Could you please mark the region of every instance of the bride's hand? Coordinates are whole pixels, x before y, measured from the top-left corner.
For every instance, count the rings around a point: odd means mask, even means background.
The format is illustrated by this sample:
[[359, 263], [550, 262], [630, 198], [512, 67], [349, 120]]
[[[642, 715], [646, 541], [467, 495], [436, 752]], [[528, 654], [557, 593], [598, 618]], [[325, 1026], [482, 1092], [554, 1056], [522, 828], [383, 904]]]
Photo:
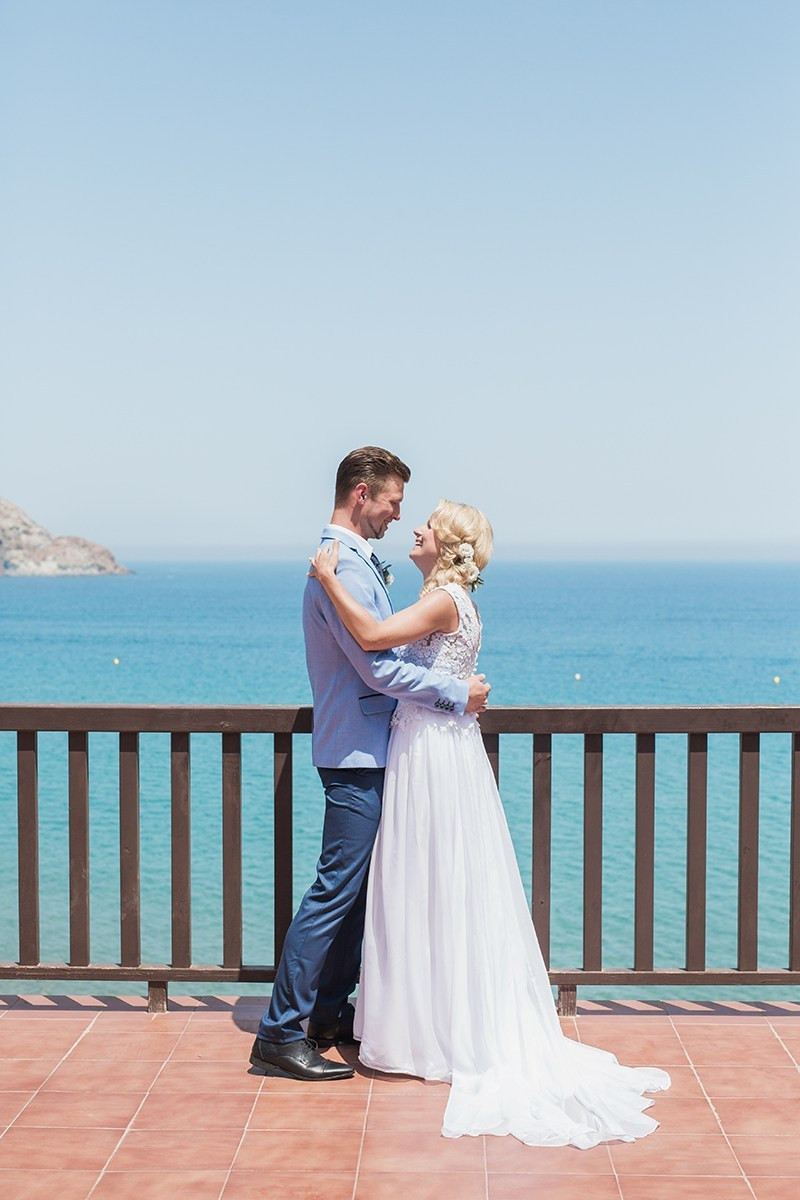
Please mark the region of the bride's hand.
[[339, 540], [334, 540], [332, 544], [319, 547], [313, 559], [309, 559], [311, 570], [307, 573], [311, 577], [317, 577], [324, 587], [325, 582], [334, 578], [339, 558]]

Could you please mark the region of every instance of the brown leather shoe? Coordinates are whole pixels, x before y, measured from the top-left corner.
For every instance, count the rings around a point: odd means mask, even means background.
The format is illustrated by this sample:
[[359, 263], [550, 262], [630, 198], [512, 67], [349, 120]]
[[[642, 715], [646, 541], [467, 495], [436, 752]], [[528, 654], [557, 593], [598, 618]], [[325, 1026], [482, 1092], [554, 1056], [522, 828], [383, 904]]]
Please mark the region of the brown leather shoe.
[[334, 1021], [318, 1023], [312, 1017], [309, 1021], [308, 1028], [308, 1037], [316, 1042], [318, 1046], [325, 1049], [337, 1044], [360, 1044], [354, 1036], [353, 1029], [355, 1011], [353, 1005], [348, 1002], [339, 1018]]
[[269, 1042], [256, 1037], [250, 1055], [250, 1063], [268, 1076], [288, 1077], [308, 1081], [323, 1081], [350, 1078], [355, 1074], [354, 1068], [345, 1063], [331, 1062], [318, 1053], [316, 1043], [308, 1037], [286, 1043]]

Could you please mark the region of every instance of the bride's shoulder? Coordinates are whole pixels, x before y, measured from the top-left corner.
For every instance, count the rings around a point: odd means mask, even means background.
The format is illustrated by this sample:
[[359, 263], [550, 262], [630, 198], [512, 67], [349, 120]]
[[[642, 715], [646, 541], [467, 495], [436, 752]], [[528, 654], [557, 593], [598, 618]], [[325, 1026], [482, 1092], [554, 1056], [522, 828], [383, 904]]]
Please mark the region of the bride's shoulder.
[[435, 589], [446, 593], [451, 597], [460, 618], [464, 616], [473, 616], [480, 625], [480, 617], [476, 604], [462, 585], [452, 581], [441, 585]]
[[430, 594], [437, 592], [450, 597], [450, 602], [454, 605], [460, 621], [465, 614], [474, 613], [477, 617], [477, 609], [466, 591], [460, 584], [451, 581], [437, 586]]
[[460, 598], [459, 594], [464, 595], [463, 589], [458, 584], [451, 582], [439, 584], [432, 588], [428, 594], [432, 596], [442, 596], [447, 595], [457, 602]]
[[452, 584], [447, 583], [445, 584], [437, 585], [426, 592], [424, 598], [432, 605], [438, 609], [451, 609], [454, 602], [458, 608], [458, 602]]
[[451, 596], [458, 606], [466, 602], [470, 606], [474, 606], [463, 586], [455, 582], [451, 581], [446, 583], [438, 585], [434, 590], [444, 592]]

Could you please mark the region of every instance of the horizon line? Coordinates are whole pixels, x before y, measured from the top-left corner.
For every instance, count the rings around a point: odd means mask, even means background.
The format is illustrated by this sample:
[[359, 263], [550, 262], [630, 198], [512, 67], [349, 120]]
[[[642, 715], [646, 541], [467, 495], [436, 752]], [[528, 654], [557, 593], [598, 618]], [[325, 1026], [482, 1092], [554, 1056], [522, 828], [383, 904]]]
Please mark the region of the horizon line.
[[[800, 565], [800, 553], [769, 554], [678, 552], [644, 552], [639, 554], [628, 552], [582, 554], [576, 551], [557, 554], [505, 553], [493, 555], [492, 562], [499, 564], [683, 564]], [[132, 553], [118, 552], [115, 556], [120, 565], [136, 564], [184, 564], [249, 565], [302, 563], [308, 556], [305, 549], [294, 552], [290, 551], [268, 554], [194, 552], [189, 551], [173, 552], [151, 550]], [[391, 564], [395, 570], [408, 565], [402, 560]]]

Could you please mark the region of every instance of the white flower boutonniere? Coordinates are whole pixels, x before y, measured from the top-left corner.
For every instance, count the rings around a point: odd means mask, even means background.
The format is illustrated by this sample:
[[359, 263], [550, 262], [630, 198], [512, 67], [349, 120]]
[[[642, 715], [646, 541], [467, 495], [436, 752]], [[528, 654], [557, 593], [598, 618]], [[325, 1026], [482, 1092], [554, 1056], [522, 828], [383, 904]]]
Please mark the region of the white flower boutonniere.
[[389, 568], [391, 564], [382, 562], [380, 565], [381, 572], [383, 577], [384, 583], [387, 588], [393, 584], [394, 578]]

